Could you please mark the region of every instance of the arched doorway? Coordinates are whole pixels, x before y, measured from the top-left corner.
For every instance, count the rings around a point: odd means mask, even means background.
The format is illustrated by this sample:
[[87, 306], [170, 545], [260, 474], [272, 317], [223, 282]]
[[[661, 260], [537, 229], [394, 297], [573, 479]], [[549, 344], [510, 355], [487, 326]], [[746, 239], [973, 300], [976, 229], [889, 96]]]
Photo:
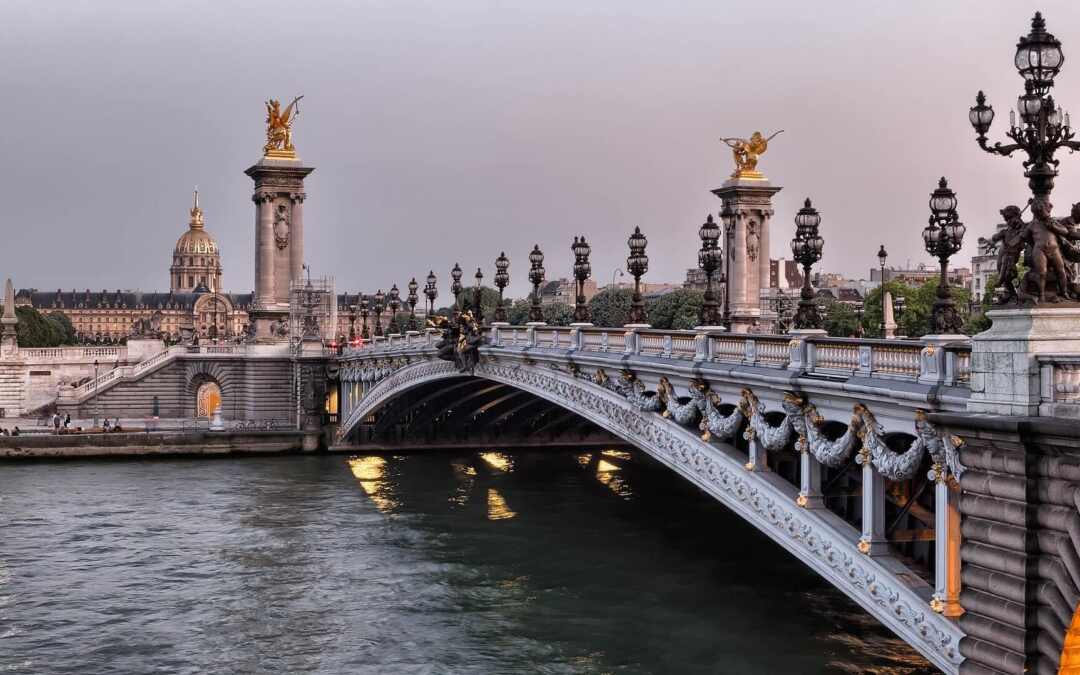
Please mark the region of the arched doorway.
[[219, 386], [216, 382], [208, 381], [201, 384], [197, 390], [196, 411], [196, 417], [201, 417], [210, 418], [218, 408], [221, 402], [221, 391]]

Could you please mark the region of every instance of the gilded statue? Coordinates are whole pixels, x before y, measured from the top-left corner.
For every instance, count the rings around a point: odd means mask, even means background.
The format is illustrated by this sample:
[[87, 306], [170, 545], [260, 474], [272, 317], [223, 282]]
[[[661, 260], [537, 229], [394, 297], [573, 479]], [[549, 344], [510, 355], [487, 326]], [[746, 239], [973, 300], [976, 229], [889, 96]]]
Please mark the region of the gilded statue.
[[280, 101], [276, 99], [266, 101], [267, 116], [266, 120], [267, 128], [267, 141], [264, 147], [264, 156], [271, 157], [295, 159], [296, 155], [291, 133], [292, 124], [300, 112], [298, 103], [304, 96], [297, 96], [282, 112]]
[[764, 179], [764, 175], [757, 170], [758, 157], [767, 151], [769, 141], [784, 131], [781, 129], [765, 138], [760, 131], [755, 131], [749, 139], [737, 138], [721, 138], [722, 142], [732, 148], [736, 169], [730, 178]]

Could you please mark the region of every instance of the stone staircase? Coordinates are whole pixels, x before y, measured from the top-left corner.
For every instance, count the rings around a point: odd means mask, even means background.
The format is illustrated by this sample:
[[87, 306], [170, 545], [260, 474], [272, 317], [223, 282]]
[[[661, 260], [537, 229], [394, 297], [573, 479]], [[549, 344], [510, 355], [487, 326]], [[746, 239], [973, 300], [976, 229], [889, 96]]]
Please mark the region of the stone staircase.
[[0, 363], [0, 409], [3, 409], [5, 417], [16, 417], [23, 414], [25, 404], [24, 400], [28, 375], [28, 368], [26, 364], [20, 361], [5, 361]]

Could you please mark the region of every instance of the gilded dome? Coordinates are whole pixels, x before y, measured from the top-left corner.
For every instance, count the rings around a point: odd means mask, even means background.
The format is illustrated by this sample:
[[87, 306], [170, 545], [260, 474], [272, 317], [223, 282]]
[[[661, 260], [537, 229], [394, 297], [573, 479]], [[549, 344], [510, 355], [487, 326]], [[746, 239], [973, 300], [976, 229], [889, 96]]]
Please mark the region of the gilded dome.
[[194, 204], [190, 212], [189, 230], [182, 235], [177, 242], [175, 249], [175, 254], [218, 254], [217, 244], [213, 236], [204, 229], [203, 213], [198, 204], [198, 192], [196, 191], [194, 197]]
[[215, 240], [208, 232], [201, 228], [197, 229], [193, 227], [183, 234], [179, 239], [175, 248], [175, 253], [180, 254], [218, 254], [218, 248]]

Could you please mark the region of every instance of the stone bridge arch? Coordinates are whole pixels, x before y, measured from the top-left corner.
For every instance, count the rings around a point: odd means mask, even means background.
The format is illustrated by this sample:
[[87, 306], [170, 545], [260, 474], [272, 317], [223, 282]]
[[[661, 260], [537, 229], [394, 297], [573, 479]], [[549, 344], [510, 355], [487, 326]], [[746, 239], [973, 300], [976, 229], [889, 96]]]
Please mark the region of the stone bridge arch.
[[[747, 471], [745, 458], [732, 445], [704, 442], [694, 429], [684, 427], [657, 414], [644, 413], [623, 396], [577, 375], [569, 369], [521, 362], [488, 361], [477, 366], [474, 376], [520, 389], [569, 410], [645, 452], [731, 509], [832, 583], [945, 672], [957, 672], [961, 659], [958, 644], [962, 634], [954, 623], [932, 610], [928, 602], [930, 589], [911, 585], [912, 575], [897, 558], [867, 556], [859, 548], [859, 533], [837, 515], [823, 509], [807, 509], [797, 506], [798, 489], [772, 472]], [[347, 435], [361, 420], [405, 392], [422, 385], [461, 376], [450, 362], [424, 360], [396, 368], [370, 386], [342, 424], [341, 435]]]

